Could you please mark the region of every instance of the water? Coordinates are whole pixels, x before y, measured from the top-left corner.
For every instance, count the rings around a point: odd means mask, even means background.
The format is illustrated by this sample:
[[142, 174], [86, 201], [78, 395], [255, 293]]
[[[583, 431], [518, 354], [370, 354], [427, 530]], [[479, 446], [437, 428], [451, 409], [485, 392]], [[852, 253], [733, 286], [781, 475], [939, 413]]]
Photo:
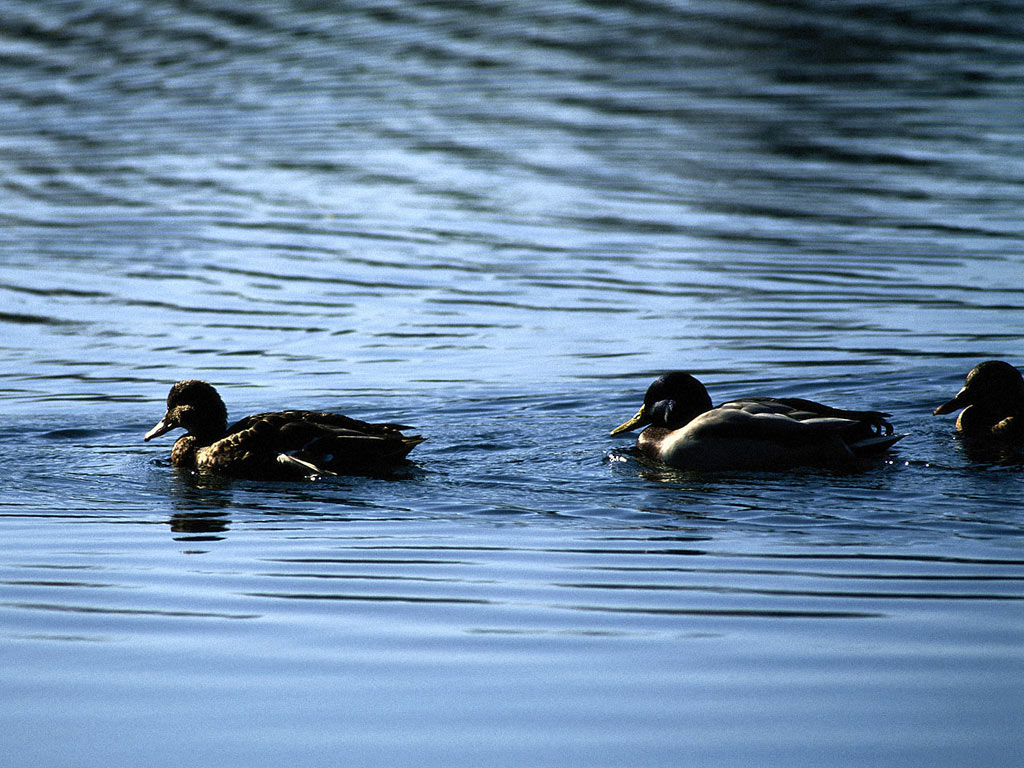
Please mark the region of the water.
[[[1013, 3], [636, 2], [454, 3], [0, 2], [0, 409], [0, 680], [4, 765], [709, 765], [1018, 765], [1024, 745], [1024, 476], [1018, 456], [977, 461], [952, 436], [952, 420], [929, 415], [983, 358], [1024, 363], [1024, 118], [1024, 18]], [[717, 401], [748, 393], [783, 394], [888, 411], [905, 438], [887, 461], [867, 471], [697, 477], [642, 466], [608, 430], [633, 413], [653, 376], [673, 367], [698, 374]], [[142, 444], [173, 381], [196, 375], [217, 384], [233, 418], [262, 409], [305, 406], [415, 424], [429, 439], [395, 478], [272, 484], [192, 479], [167, 466], [171, 439]]]

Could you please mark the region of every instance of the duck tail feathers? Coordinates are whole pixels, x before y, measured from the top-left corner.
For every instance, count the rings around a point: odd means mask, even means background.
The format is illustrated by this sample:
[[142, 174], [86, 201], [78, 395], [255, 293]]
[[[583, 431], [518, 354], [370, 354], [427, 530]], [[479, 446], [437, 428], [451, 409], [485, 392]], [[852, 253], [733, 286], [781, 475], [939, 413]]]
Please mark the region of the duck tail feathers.
[[883, 434], [862, 439], [848, 445], [851, 452], [858, 457], [872, 457], [880, 455], [884, 453], [894, 444], [906, 436], [906, 434]]
[[419, 435], [413, 435], [411, 436], [403, 436], [401, 441], [402, 449], [398, 452], [398, 456], [403, 457], [407, 456], [415, 447], [429, 439]]

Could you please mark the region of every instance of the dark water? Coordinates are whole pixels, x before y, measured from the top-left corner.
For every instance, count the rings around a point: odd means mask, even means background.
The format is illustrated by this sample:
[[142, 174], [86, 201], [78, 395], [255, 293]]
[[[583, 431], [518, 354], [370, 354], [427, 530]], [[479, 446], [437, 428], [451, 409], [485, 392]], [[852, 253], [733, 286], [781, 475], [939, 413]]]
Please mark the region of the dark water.
[[[0, 692], [4, 765], [1013, 766], [1024, 751], [1024, 472], [1018, 456], [977, 461], [952, 436], [951, 419], [929, 416], [980, 359], [1024, 360], [1024, 17], [1017, 3], [653, 2], [436, 3], [0, 2]], [[706, 381], [716, 401], [747, 393], [786, 394], [891, 411], [904, 439], [889, 460], [864, 472], [695, 477], [643, 467], [608, 430], [631, 414], [655, 373], [684, 367]], [[365, 418], [415, 423], [430, 439], [396, 478], [279, 483], [196, 481], [167, 467], [170, 441], [142, 444], [172, 381], [197, 375], [215, 382], [234, 416], [281, 406], [331, 408]]]

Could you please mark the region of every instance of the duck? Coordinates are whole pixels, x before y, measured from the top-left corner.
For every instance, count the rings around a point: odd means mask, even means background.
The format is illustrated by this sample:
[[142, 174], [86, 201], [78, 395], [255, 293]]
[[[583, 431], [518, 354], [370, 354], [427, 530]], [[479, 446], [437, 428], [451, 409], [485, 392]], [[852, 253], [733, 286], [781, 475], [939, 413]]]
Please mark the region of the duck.
[[405, 436], [402, 431], [414, 429], [405, 425], [386, 423], [369, 423], [336, 413], [301, 410], [287, 410], [250, 415], [228, 427], [226, 406], [216, 389], [206, 381], [191, 379], [177, 382], [170, 388], [165, 415], [142, 439], [147, 442], [177, 428], [185, 429], [187, 433], [177, 439], [171, 451], [171, 464], [176, 467], [251, 479], [295, 479], [344, 474], [374, 475], [387, 473], [402, 463], [410, 451], [427, 439], [419, 435]]
[[989, 360], [974, 366], [967, 374], [963, 387], [953, 398], [934, 409], [933, 415], [944, 415], [960, 410], [955, 425], [957, 432], [968, 438], [1017, 443], [1024, 443], [1024, 377], [1018, 369], [1009, 363], [999, 360]]
[[637, 439], [636, 448], [642, 456], [675, 468], [696, 471], [776, 471], [801, 466], [838, 466], [855, 464], [857, 460], [880, 456], [906, 435], [895, 434], [886, 412], [843, 410], [799, 398], [750, 397], [731, 401], [715, 407], [704, 385], [692, 375], [681, 371], [673, 371], [660, 376], [647, 389], [643, 404], [633, 417], [610, 432], [612, 436], [646, 426]]

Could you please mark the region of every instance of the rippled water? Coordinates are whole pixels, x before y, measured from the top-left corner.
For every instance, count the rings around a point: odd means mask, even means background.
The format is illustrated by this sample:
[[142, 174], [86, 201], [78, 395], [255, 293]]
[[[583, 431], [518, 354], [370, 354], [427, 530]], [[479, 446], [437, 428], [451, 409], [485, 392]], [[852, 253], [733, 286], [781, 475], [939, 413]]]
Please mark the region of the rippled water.
[[[850, 765], [1018, 765], [1024, 748], [1024, 474], [1019, 456], [971, 457], [932, 409], [952, 395], [973, 363], [993, 357], [1024, 365], [1024, 89], [1024, 19], [1016, 3], [751, 2], [233, 2], [2, 2], [0, 6], [0, 533], [0, 724], [10, 765]], [[633, 413], [653, 375], [673, 367], [697, 373], [717, 401], [748, 393], [784, 394], [891, 412], [904, 438], [887, 461], [865, 471], [695, 477], [644, 466], [608, 430]], [[233, 417], [277, 407], [311, 407], [415, 424], [429, 439], [395, 478], [272, 484], [191, 479], [167, 466], [171, 440], [142, 444], [173, 381], [196, 375], [216, 383]]]

